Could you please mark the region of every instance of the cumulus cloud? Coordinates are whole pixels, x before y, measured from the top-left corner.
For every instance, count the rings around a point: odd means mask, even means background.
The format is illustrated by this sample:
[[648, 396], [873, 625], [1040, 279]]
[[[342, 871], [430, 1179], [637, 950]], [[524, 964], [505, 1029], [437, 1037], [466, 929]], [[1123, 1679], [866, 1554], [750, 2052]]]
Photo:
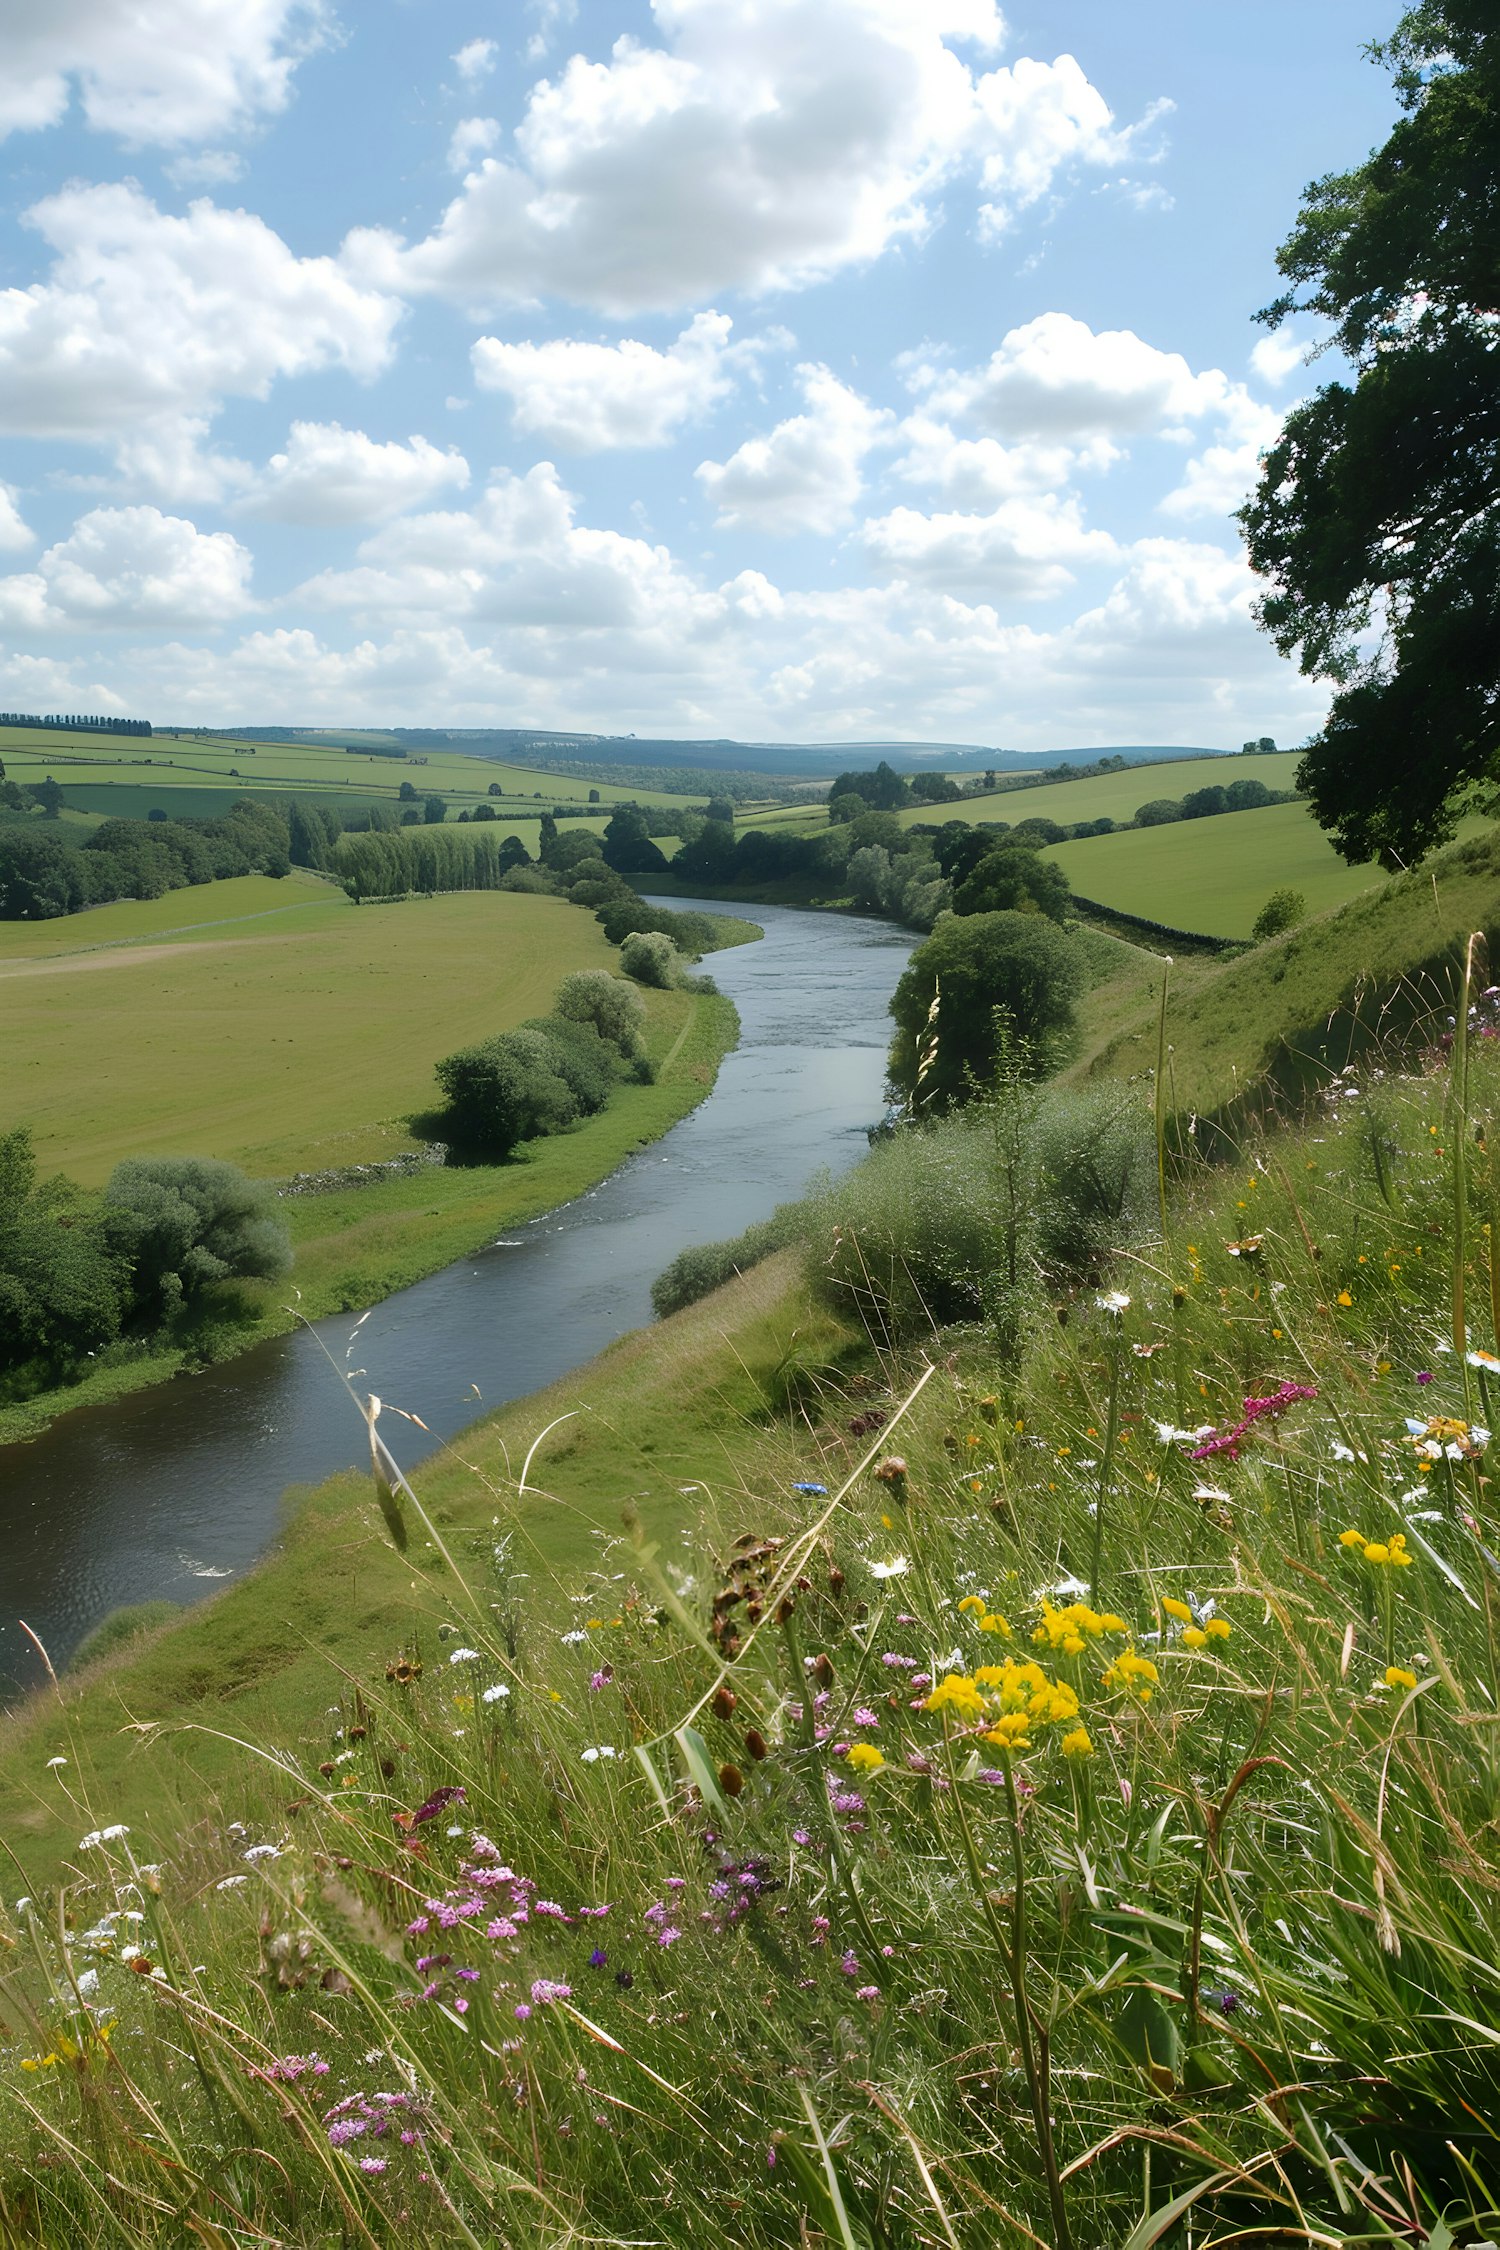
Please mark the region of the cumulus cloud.
[[293, 422], [285, 451], [273, 455], [245, 504], [250, 512], [277, 521], [313, 526], [343, 526], [378, 522], [429, 502], [443, 489], [468, 485], [469, 464], [455, 448], [441, 449], [418, 434], [405, 441], [376, 441], [360, 430], [347, 430], [338, 423]]
[[181, 144], [217, 135], [287, 106], [296, 62], [319, 41], [324, 12], [319, 0], [132, 0], [8, 0], [0, 15], [0, 134], [55, 125], [66, 113], [75, 91], [88, 125], [119, 135], [130, 145]]
[[181, 190], [196, 186], [212, 187], [232, 184], [242, 178], [246, 169], [245, 159], [240, 152], [231, 150], [210, 150], [176, 158], [165, 164], [163, 168], [170, 181]]
[[1005, 437], [1053, 440], [1111, 439], [1151, 433], [1190, 422], [1222, 402], [1229, 386], [1218, 370], [1196, 375], [1181, 354], [1159, 351], [1129, 330], [1095, 332], [1083, 320], [1051, 311], [1008, 333], [983, 369], [943, 376], [919, 367], [912, 379], [925, 389], [928, 409], [969, 419], [979, 427]]
[[[107, 442], [150, 431], [166, 457], [185, 424], [200, 435], [224, 396], [265, 397], [275, 379], [337, 368], [366, 381], [388, 365], [401, 308], [392, 298], [356, 283], [328, 257], [298, 258], [263, 219], [196, 201], [181, 218], [162, 212], [138, 187], [129, 184], [68, 187], [32, 207], [26, 219], [56, 253], [50, 276], [30, 287], [0, 291], [0, 431], [15, 435]], [[163, 497], [198, 497], [197, 491], [164, 486]]]
[[1251, 365], [1256, 374], [1273, 387], [1279, 388], [1297, 367], [1305, 364], [1312, 347], [1307, 340], [1285, 330], [1276, 330], [1261, 338], [1253, 348], [1250, 357]]
[[1120, 550], [1110, 534], [1087, 527], [1075, 497], [1049, 493], [1007, 500], [987, 514], [923, 513], [903, 506], [865, 524], [862, 537], [873, 562], [896, 578], [965, 593], [982, 601], [1013, 599], [1037, 600], [1056, 595], [1072, 584], [1079, 566], [1117, 561]]
[[22, 518], [18, 497], [13, 487], [0, 484], [0, 551], [18, 551], [35, 544], [35, 536]]
[[510, 398], [515, 428], [570, 451], [591, 452], [623, 447], [651, 447], [666, 444], [685, 423], [701, 418], [732, 390], [735, 371], [757, 352], [755, 344], [730, 345], [731, 319], [716, 312], [704, 312], [664, 352], [632, 339], [611, 346], [568, 340], [513, 344], [482, 336], [471, 349], [475, 378], [479, 388], [504, 392]]
[[501, 136], [501, 129], [497, 120], [490, 117], [474, 116], [460, 121], [449, 138], [448, 161], [451, 170], [466, 173], [476, 161], [494, 147]]
[[1058, 490], [1082, 471], [1102, 472], [1121, 457], [1119, 449], [1103, 437], [1093, 437], [1078, 445], [1029, 440], [1008, 446], [992, 436], [976, 439], [957, 436], [950, 424], [920, 410], [904, 419], [898, 433], [906, 449], [893, 465], [893, 473], [907, 482], [931, 487], [961, 504], [976, 507], [1024, 494]]
[[896, 240], [925, 233], [940, 189], [964, 168], [979, 174], [991, 229], [1039, 199], [1073, 165], [1117, 162], [1130, 137], [1114, 131], [1108, 107], [1070, 56], [977, 75], [954, 46], [994, 49], [1004, 26], [989, 0], [653, 0], [659, 44], [622, 36], [604, 63], [574, 56], [560, 73], [533, 86], [511, 157], [490, 156], [470, 175], [433, 234], [411, 247], [384, 229], [357, 230], [346, 250], [381, 285], [503, 301], [555, 295], [620, 316], [700, 302], [723, 290], [798, 287], [877, 256]]
[[1257, 480], [1261, 455], [1279, 437], [1284, 417], [1280, 411], [1258, 404], [1238, 385], [1231, 387], [1222, 407], [1222, 435], [1187, 463], [1181, 482], [1158, 503], [1162, 513], [1179, 518], [1228, 517], [1244, 502]]
[[849, 521], [863, 488], [862, 464], [870, 450], [885, 440], [896, 424], [894, 414], [872, 406], [820, 364], [806, 364], [797, 370], [807, 410], [776, 425], [767, 435], [747, 439], [725, 463], [706, 461], [694, 471], [723, 526], [745, 525], [776, 534], [830, 533]]
[[0, 579], [0, 620], [14, 630], [50, 631], [94, 627], [209, 626], [234, 618], [250, 606], [251, 554], [228, 533], [202, 533], [187, 519], [165, 515], [153, 506], [97, 509], [80, 518], [69, 537], [45, 551], [35, 570]]

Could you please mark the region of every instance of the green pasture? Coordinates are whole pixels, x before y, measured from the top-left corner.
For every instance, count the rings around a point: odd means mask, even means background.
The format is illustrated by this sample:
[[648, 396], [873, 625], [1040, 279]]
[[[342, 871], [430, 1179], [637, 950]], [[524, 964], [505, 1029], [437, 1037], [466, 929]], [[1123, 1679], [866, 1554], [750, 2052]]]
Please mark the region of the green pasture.
[[[615, 968], [617, 957], [591, 916], [555, 898], [497, 892], [467, 893], [357, 908], [331, 886], [293, 877], [286, 883], [239, 882], [195, 887], [144, 907], [116, 906], [34, 930], [8, 925], [0, 944], [0, 1031], [7, 1063], [6, 1124], [31, 1127], [42, 1165], [95, 1185], [125, 1156], [182, 1152], [226, 1158], [263, 1177], [379, 1159], [414, 1147], [405, 1119], [434, 1100], [433, 1064], [457, 1046], [547, 1012], [560, 977], [577, 968]], [[45, 943], [72, 947], [77, 933], [100, 950], [37, 958]], [[140, 942], [124, 944], [84, 933], [120, 930], [134, 914]], [[270, 912], [244, 903], [275, 893]], [[224, 892], [234, 918], [220, 921]]]
[[170, 939], [181, 933], [199, 934], [204, 925], [229, 937], [242, 921], [258, 922], [274, 914], [280, 927], [299, 926], [286, 919], [313, 909], [347, 904], [340, 889], [328, 879], [297, 869], [284, 879], [253, 875], [179, 889], [154, 900], [122, 900], [44, 921], [0, 921], [0, 979], [11, 963]]
[[1304, 805], [1296, 803], [1086, 839], [1050, 847], [1047, 854], [1062, 866], [1076, 892], [1103, 905], [1191, 932], [1248, 940], [1255, 918], [1273, 890], [1289, 886], [1304, 894], [1310, 912], [1337, 905], [1386, 880], [1378, 867], [1346, 865]]
[[1133, 820], [1140, 805], [1159, 798], [1179, 799], [1194, 790], [1254, 777], [1270, 789], [1291, 790], [1299, 755], [1288, 752], [1196, 759], [1136, 767], [1092, 778], [1007, 789], [945, 805], [914, 807], [897, 815], [904, 826], [939, 823], [952, 817], [972, 822], [1004, 820], [1013, 826], [1028, 818], [1043, 817], [1065, 824], [1106, 817], [1121, 822]]
[[[436, 749], [403, 760], [355, 752], [329, 744], [259, 744], [189, 734], [158, 734], [151, 738], [0, 728], [0, 756], [9, 778], [28, 785], [49, 774], [91, 809], [137, 813], [169, 791], [300, 794], [351, 802], [396, 802], [401, 782], [447, 797], [453, 811], [487, 799], [490, 785], [498, 782], [508, 800], [586, 805], [593, 787], [604, 804], [627, 800], [679, 808], [684, 800], [668, 792], [617, 787]], [[100, 799], [106, 790], [123, 786], [149, 792], [146, 806]]]

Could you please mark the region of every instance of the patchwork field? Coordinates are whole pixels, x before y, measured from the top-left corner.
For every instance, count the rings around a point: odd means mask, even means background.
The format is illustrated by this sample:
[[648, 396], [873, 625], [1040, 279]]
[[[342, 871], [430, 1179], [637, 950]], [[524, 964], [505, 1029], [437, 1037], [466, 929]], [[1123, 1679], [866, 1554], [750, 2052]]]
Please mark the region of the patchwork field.
[[297, 874], [283, 882], [253, 877], [180, 891], [158, 901], [123, 903], [43, 925], [0, 924], [0, 1033], [7, 1061], [6, 1124], [31, 1126], [42, 1165], [96, 1185], [123, 1156], [180, 1152], [227, 1157], [260, 1177], [370, 1160], [414, 1147], [401, 1121], [434, 1098], [433, 1063], [462, 1043], [546, 1012], [559, 979], [573, 968], [615, 967], [617, 957], [590, 916], [558, 899], [476, 892], [357, 909], [332, 885]]
[[1247, 939], [1257, 915], [1273, 890], [1287, 885], [1303, 893], [1310, 912], [1337, 905], [1386, 880], [1378, 866], [1348, 866], [1302, 804], [1286, 805], [1075, 841], [1049, 848], [1047, 854], [1064, 869], [1076, 893], [1118, 910], [1212, 936]]
[[618, 787], [438, 750], [415, 753], [424, 763], [360, 753], [322, 744], [259, 744], [186, 734], [157, 734], [151, 738], [0, 728], [0, 756], [9, 779], [31, 785], [50, 773], [82, 809], [139, 817], [156, 804], [196, 815], [221, 810], [231, 794], [306, 795], [350, 804], [395, 803], [402, 782], [447, 797], [452, 812], [487, 800], [491, 784], [500, 784], [506, 802], [587, 804], [593, 788], [604, 805], [629, 799], [644, 804], [680, 806], [684, 799], [667, 791]]

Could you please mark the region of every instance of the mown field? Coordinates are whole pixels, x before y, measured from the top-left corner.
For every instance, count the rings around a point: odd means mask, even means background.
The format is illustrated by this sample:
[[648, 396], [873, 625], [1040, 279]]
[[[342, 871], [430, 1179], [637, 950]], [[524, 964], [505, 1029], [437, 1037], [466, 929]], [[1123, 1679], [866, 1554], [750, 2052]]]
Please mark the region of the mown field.
[[[224, 793], [305, 795], [355, 804], [396, 802], [401, 782], [448, 797], [453, 812], [487, 799], [491, 784], [499, 783], [506, 799], [587, 805], [592, 787], [603, 804], [629, 800], [645, 804], [680, 806], [685, 800], [666, 791], [624, 788], [439, 750], [414, 753], [423, 763], [314, 744], [259, 744], [186, 734], [158, 734], [151, 738], [0, 728], [0, 755], [8, 778], [29, 786], [50, 773], [82, 809], [138, 817], [155, 804], [193, 814], [222, 810]], [[206, 803], [165, 803], [166, 792], [193, 792]]]
[[329, 883], [296, 875], [282, 882], [253, 877], [176, 892], [156, 902], [127, 902], [43, 926], [0, 924], [0, 1007], [7, 1065], [7, 1124], [31, 1127], [42, 1165], [95, 1185], [125, 1156], [182, 1152], [226, 1157], [261, 1178], [385, 1157], [415, 1147], [403, 1120], [434, 1099], [433, 1064], [456, 1047], [546, 1012], [559, 979], [574, 968], [614, 968], [617, 957], [590, 916], [555, 898], [473, 892], [357, 909]]
[[1379, 867], [1346, 865], [1304, 806], [1296, 803], [1070, 842], [1048, 848], [1078, 894], [1119, 910], [1211, 936], [1245, 939], [1272, 890], [1288, 885], [1304, 894], [1310, 912], [1337, 905], [1386, 880]]

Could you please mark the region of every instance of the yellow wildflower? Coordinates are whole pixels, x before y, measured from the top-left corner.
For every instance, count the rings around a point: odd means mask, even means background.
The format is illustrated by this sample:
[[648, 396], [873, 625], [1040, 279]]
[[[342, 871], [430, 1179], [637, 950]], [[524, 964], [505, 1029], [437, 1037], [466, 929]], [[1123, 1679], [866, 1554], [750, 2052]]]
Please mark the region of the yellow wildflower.
[[1162, 1607], [1166, 1615], [1184, 1624], [1191, 1624], [1193, 1616], [1191, 1608], [1186, 1604], [1174, 1598], [1167, 1597], [1162, 1600]]
[[999, 1615], [987, 1613], [979, 1621], [979, 1629], [984, 1632], [997, 1634], [1004, 1639], [1012, 1639], [1012, 1629], [1006, 1619]]
[[1149, 1702], [1154, 1687], [1159, 1681], [1158, 1670], [1152, 1661], [1139, 1655], [1134, 1649], [1126, 1649], [1119, 1654], [1102, 1679], [1105, 1687], [1118, 1687], [1137, 1696], [1143, 1704]]
[[1208, 1634], [1201, 1628], [1194, 1625], [1186, 1628], [1181, 1636], [1182, 1644], [1185, 1648], [1195, 1651], [1200, 1650], [1208, 1645]]
[[1414, 1690], [1418, 1684], [1416, 1673], [1405, 1668], [1393, 1665], [1387, 1668], [1384, 1674], [1384, 1682], [1387, 1687], [1400, 1688], [1406, 1690]]
[[1029, 1722], [1025, 1712], [1013, 1712], [1002, 1716], [992, 1728], [986, 1731], [984, 1739], [1001, 1750], [1024, 1751], [1032, 1747], [1027, 1732]]
[[949, 1673], [925, 1700], [924, 1709], [931, 1711], [952, 1710], [956, 1718], [977, 1721], [985, 1716], [984, 1698], [972, 1679], [965, 1675]]
[[864, 1742], [856, 1742], [846, 1753], [847, 1761], [857, 1772], [871, 1773], [882, 1767], [885, 1762], [883, 1754], [875, 1745]]
[[1341, 1307], [1348, 1308], [1352, 1306], [1353, 1300], [1351, 1293], [1345, 1290], [1338, 1293], [1337, 1302]]
[[1226, 1639], [1230, 1636], [1232, 1628], [1228, 1620], [1220, 1617], [1207, 1619], [1204, 1630], [1211, 1639]]
[[1080, 1725], [1064, 1736], [1059, 1746], [1063, 1755], [1067, 1758], [1080, 1761], [1091, 1757], [1095, 1754], [1094, 1747], [1085, 1727]]
[[978, 1615], [983, 1615], [987, 1605], [979, 1595], [970, 1594], [962, 1598], [957, 1605], [960, 1614], [972, 1613]]
[[1350, 1528], [1342, 1532], [1339, 1536], [1339, 1544], [1347, 1549], [1355, 1547], [1363, 1547], [1365, 1543], [1362, 1534], [1357, 1530]]

